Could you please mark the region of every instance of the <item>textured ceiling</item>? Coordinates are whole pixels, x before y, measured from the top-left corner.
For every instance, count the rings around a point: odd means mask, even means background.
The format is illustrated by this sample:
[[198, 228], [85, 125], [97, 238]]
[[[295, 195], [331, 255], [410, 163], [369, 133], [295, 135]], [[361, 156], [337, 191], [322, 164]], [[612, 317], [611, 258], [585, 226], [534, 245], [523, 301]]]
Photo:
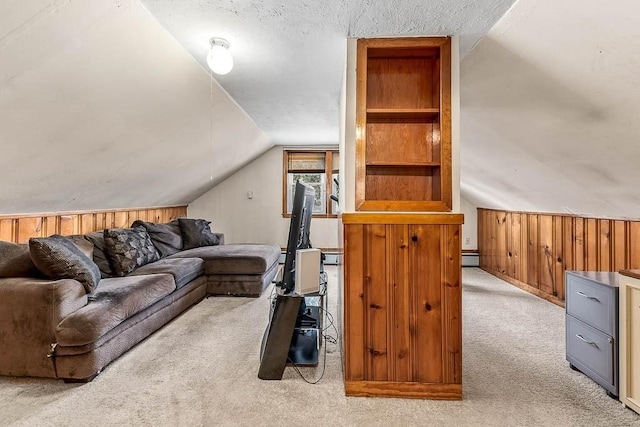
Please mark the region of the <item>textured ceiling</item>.
[[276, 144], [289, 145], [318, 144], [337, 144], [339, 116], [338, 102], [346, 54], [345, 37], [372, 37], [428, 35], [461, 35], [461, 56], [465, 55], [508, 9], [515, 0], [435, 0], [334, 0], [312, 1], [258, 0], [143, 0], [143, 4], [176, 39], [205, 67], [209, 37], [224, 37], [231, 43], [235, 66], [229, 75], [215, 77], [218, 81], [259, 126]]

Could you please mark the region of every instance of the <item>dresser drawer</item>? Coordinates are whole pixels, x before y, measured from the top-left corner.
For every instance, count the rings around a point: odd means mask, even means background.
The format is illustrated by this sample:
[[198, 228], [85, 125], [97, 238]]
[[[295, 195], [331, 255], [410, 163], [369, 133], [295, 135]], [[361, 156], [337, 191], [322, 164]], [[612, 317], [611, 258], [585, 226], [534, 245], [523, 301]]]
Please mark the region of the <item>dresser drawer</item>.
[[570, 272], [566, 272], [566, 313], [575, 317], [609, 335], [614, 336], [617, 329], [616, 325], [617, 317], [617, 287], [608, 286]]
[[569, 315], [566, 315], [566, 334], [567, 356], [573, 358], [583, 366], [578, 366], [581, 370], [585, 367], [592, 372], [584, 372], [600, 383], [616, 384], [614, 360], [614, 340], [609, 336], [585, 324]]

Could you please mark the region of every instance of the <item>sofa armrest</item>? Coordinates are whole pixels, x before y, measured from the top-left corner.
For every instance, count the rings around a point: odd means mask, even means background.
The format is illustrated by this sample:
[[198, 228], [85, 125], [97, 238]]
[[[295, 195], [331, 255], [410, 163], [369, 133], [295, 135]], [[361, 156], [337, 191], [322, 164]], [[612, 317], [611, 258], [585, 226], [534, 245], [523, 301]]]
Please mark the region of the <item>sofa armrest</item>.
[[1, 278], [0, 283], [0, 375], [56, 377], [54, 366], [48, 356], [55, 341], [55, 327], [66, 316], [87, 304], [88, 300], [83, 286], [80, 282], [71, 279], [53, 280], [30, 278]]
[[224, 233], [211, 233], [215, 236], [218, 237], [219, 241], [219, 245], [223, 245], [225, 244], [224, 237]]

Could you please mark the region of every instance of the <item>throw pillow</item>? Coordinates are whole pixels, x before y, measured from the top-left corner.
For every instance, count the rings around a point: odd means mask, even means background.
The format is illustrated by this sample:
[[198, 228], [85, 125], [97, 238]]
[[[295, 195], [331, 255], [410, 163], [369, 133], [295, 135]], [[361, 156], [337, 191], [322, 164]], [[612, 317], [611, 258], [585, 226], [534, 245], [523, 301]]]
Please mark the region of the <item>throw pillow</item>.
[[29, 241], [29, 247], [32, 261], [40, 271], [46, 276], [53, 279], [75, 279], [82, 283], [87, 293], [91, 293], [99, 283], [100, 277], [100, 271], [96, 264], [90, 259], [73, 243], [68, 239], [59, 235], [54, 235], [44, 238], [31, 238]]
[[63, 236], [68, 239], [78, 247], [84, 255], [85, 254], [89, 259], [93, 260], [94, 252], [94, 244], [90, 241], [86, 239], [83, 235], [73, 235], [69, 236]]
[[219, 245], [219, 237], [213, 234], [210, 228], [210, 222], [203, 219], [192, 219], [180, 218], [178, 219], [183, 241], [183, 250], [206, 246]]
[[29, 247], [27, 244], [18, 244], [4, 241], [0, 241], [0, 277], [37, 277], [42, 275], [32, 261], [30, 256]]
[[181, 251], [183, 243], [180, 226], [178, 221], [174, 220], [166, 224], [158, 224], [137, 220], [132, 223], [131, 228], [140, 226], [145, 228], [149, 235], [153, 244], [159, 252], [160, 258], [163, 258]]
[[144, 227], [137, 227], [126, 229], [104, 229], [104, 238], [106, 246], [106, 252], [114, 272], [118, 276], [125, 276], [141, 266], [159, 260], [159, 255], [151, 240], [149, 235]]
[[99, 267], [101, 274], [101, 278], [110, 278], [114, 276], [106, 251], [106, 245], [103, 231], [97, 231], [86, 234], [85, 238], [93, 244], [93, 260]]

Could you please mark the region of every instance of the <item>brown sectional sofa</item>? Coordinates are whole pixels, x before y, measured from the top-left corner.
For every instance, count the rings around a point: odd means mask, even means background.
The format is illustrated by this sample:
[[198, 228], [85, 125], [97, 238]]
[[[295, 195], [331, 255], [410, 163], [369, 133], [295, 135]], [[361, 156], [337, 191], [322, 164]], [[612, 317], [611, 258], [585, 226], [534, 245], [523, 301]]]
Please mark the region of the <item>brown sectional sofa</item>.
[[[221, 244], [182, 250], [140, 267], [123, 277], [103, 277], [90, 294], [78, 280], [67, 278], [57, 280], [40, 277], [0, 277], [0, 375], [62, 378], [67, 381], [89, 381], [112, 361], [208, 295], [232, 295], [258, 297], [276, 275], [280, 251], [278, 245], [238, 244], [225, 245], [223, 235], [218, 235]], [[96, 244], [92, 259], [99, 265], [100, 250]], [[0, 268], [2, 265], [2, 248], [0, 244]], [[97, 235], [92, 233], [96, 242]]]

